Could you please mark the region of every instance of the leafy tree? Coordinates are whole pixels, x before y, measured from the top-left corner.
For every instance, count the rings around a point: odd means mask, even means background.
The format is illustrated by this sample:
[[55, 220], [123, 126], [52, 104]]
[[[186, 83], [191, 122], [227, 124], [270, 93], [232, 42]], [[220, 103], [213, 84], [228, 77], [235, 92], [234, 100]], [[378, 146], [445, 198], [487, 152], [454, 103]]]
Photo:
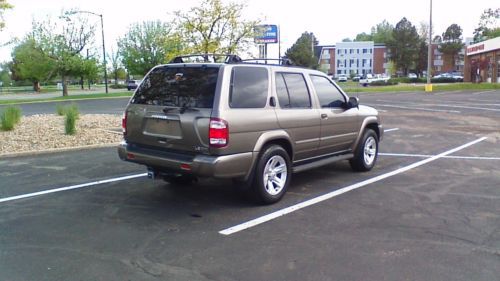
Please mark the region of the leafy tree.
[[3, 18], [3, 14], [5, 10], [13, 8], [13, 6], [6, 1], [8, 0], [0, 0], [0, 31], [5, 27], [5, 23]]
[[121, 61], [127, 70], [133, 74], [144, 75], [153, 67], [159, 64], [166, 63], [177, 54], [181, 52], [183, 46], [178, 35], [174, 33], [171, 24], [158, 21], [145, 21], [145, 22], [133, 24], [126, 35], [118, 40], [118, 45], [119, 51], [117, 55], [121, 57]]
[[357, 34], [354, 40], [355, 41], [373, 41], [373, 36], [370, 34], [368, 34], [364, 32]]
[[63, 96], [68, 96], [67, 79], [71, 76], [80, 75], [82, 72], [82, 64], [83, 58], [81, 54], [82, 50], [91, 44], [94, 37], [95, 27], [88, 24], [87, 18], [71, 15], [71, 13], [63, 13], [58, 22], [54, 22], [49, 19], [43, 22], [33, 22], [32, 37], [38, 50], [45, 56], [49, 57], [54, 64], [54, 70], [62, 78]]
[[372, 33], [373, 41], [376, 43], [384, 43], [386, 44], [392, 40], [394, 26], [385, 20], [382, 21], [382, 22], [378, 24], [374, 27], [372, 27]]
[[12, 54], [13, 60], [10, 67], [15, 80], [30, 80], [33, 84], [33, 91], [40, 92], [40, 82], [47, 81], [55, 76], [55, 62], [42, 51], [40, 50], [32, 36], [27, 36], [21, 43], [14, 48]]
[[341, 40], [343, 41], [341, 42], [351, 42], [354, 41], [349, 38], [345, 38]]
[[289, 58], [295, 64], [301, 66], [317, 69], [318, 67], [318, 58], [314, 55], [313, 46], [319, 43], [313, 33], [304, 32], [291, 47], [286, 51], [285, 56]]
[[100, 70], [103, 67], [100, 67], [100, 63], [98, 62], [97, 58], [84, 58], [81, 56], [77, 56], [76, 59], [80, 59], [80, 62], [78, 66], [74, 70], [74, 75], [80, 77], [80, 82], [82, 91], [84, 88], [84, 81], [87, 80], [89, 89], [90, 89], [91, 80], [92, 81], [94, 81], [98, 79]]
[[437, 44], [441, 44], [442, 42], [442, 37], [440, 35], [436, 35], [433, 39], [433, 43]]
[[374, 43], [383, 43], [387, 44], [388, 42], [392, 40], [392, 32], [394, 28], [395, 27], [388, 22], [389, 21], [383, 20], [382, 22], [376, 25], [371, 28], [371, 32], [372, 33], [368, 34], [364, 32], [357, 34], [357, 35], [354, 41], [374, 41]]
[[500, 25], [498, 21], [500, 18], [500, 8], [494, 9], [488, 8], [490, 9], [485, 9], [480, 17], [480, 20], [478, 26], [474, 32], [474, 42], [478, 42], [498, 37], [500, 36]]
[[10, 85], [11, 81], [12, 82], [10, 70], [10, 63], [4, 63], [0, 64], [0, 82], [2, 82], [4, 87], [5, 86]]
[[406, 76], [409, 70], [415, 63], [419, 50], [419, 44], [420, 40], [417, 32], [415, 27], [405, 17], [399, 21], [393, 31], [392, 34], [393, 39], [388, 43], [388, 47], [390, 51], [390, 58], [394, 63], [397, 69], [401, 69]]
[[111, 65], [111, 69], [110, 74], [114, 77], [115, 85], [119, 84], [118, 83], [119, 70], [121, 70], [120, 55], [120, 54], [119, 50], [115, 51], [111, 47], [111, 53], [106, 56], [109, 58], [110, 58]]
[[462, 29], [459, 25], [455, 24], [451, 24], [442, 35], [442, 42], [439, 47], [439, 51], [451, 57], [452, 65], [453, 70], [455, 66], [455, 60], [458, 54], [462, 49], [464, 45], [462, 41]]
[[419, 74], [423, 74], [423, 72], [427, 70], [428, 60], [428, 44], [425, 38], [420, 38], [420, 40], [418, 44], [418, 49], [417, 58], [415, 66], [415, 72]]
[[245, 5], [243, 4], [232, 2], [225, 4], [220, 0], [203, 0], [199, 7], [194, 7], [186, 12], [176, 11], [175, 14], [179, 23], [178, 28], [178, 32], [182, 35], [183, 41], [187, 43], [189, 50], [196, 53], [224, 53], [229, 54], [244, 50], [249, 44], [253, 42], [254, 30], [259, 21], [255, 20], [241, 20]]

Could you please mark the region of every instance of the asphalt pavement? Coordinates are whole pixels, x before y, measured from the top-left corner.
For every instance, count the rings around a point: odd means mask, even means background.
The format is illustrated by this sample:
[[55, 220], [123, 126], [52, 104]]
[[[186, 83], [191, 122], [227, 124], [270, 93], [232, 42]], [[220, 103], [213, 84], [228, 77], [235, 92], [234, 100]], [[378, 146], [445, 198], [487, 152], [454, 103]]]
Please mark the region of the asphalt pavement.
[[[387, 132], [380, 146], [381, 155], [375, 168], [367, 173], [353, 173], [346, 161], [294, 175], [289, 191], [279, 203], [269, 206], [257, 206], [237, 192], [231, 181], [204, 179], [190, 186], [175, 186], [147, 179], [141, 166], [120, 161], [114, 148], [107, 148], [0, 159], [0, 280], [497, 280], [500, 275], [500, 152], [500, 91], [464, 92], [445, 93], [360, 94], [361, 103], [375, 106], [380, 111]], [[224, 230], [257, 219], [265, 222], [228, 235], [220, 234]], [[295, 207], [333, 192], [339, 195], [301, 209]], [[118, 109], [122, 104], [109, 103], [108, 107]], [[21, 199], [14, 197], [27, 194], [33, 196]], [[291, 206], [298, 210], [283, 214]], [[280, 214], [267, 221], [272, 213]], [[46, 190], [58, 191], [44, 194]]]

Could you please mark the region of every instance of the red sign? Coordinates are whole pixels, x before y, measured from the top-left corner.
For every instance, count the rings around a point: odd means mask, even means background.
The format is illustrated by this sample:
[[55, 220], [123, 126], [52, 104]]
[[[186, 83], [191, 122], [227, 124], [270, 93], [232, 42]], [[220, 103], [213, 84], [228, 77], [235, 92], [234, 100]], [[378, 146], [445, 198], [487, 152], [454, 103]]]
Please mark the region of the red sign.
[[474, 53], [479, 51], [483, 51], [484, 49], [484, 44], [479, 45], [470, 47], [467, 48], [467, 54]]

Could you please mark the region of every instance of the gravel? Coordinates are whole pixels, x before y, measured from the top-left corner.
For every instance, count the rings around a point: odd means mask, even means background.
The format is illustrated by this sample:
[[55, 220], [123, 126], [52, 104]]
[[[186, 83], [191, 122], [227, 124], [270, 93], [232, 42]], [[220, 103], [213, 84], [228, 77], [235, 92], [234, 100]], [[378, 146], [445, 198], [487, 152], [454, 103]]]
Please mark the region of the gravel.
[[100, 145], [107, 144], [117, 144], [122, 140], [121, 127], [121, 115], [95, 114], [80, 115], [76, 125], [77, 131], [75, 135], [65, 135], [64, 126], [64, 117], [51, 114], [42, 114], [44, 115], [23, 116], [19, 124], [16, 125], [13, 131], [0, 131], [0, 155], [22, 152], [46, 150], [65, 148]]

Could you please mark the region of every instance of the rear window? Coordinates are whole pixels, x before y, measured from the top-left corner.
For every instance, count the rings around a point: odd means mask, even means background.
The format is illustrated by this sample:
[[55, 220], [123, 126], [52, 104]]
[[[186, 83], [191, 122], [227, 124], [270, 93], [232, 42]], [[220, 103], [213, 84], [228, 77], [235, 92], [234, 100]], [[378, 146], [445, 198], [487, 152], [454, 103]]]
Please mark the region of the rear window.
[[156, 68], [149, 73], [142, 82], [131, 101], [134, 104], [142, 104], [164, 106], [185, 107], [212, 108], [218, 76], [219, 67], [170, 67], [166, 66]]
[[266, 68], [260, 67], [234, 67], [232, 71], [230, 97], [230, 106], [233, 108], [264, 108], [267, 102], [268, 86], [268, 73]]

